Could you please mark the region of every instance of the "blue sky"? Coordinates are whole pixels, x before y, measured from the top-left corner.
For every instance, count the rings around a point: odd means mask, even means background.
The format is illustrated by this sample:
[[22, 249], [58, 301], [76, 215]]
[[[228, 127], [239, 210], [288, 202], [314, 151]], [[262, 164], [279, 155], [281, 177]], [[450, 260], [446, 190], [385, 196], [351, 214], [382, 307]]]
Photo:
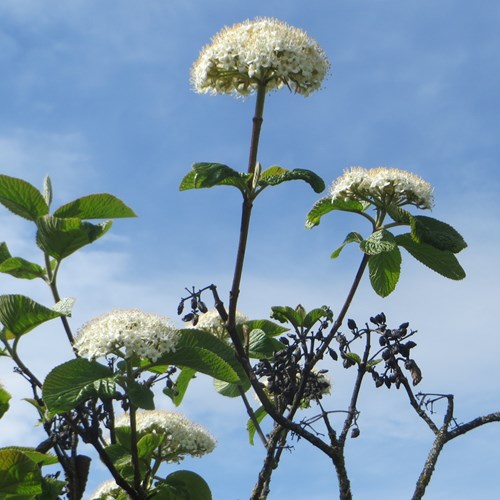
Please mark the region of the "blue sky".
[[[500, 128], [500, 5], [495, 1], [427, 0], [260, 1], [249, 2], [188, 0], [110, 1], [3, 0], [0, 4], [0, 173], [21, 177], [40, 187], [45, 174], [52, 176], [56, 205], [93, 192], [112, 192], [137, 211], [139, 218], [116, 221], [109, 235], [66, 262], [60, 277], [61, 294], [77, 298], [72, 324], [75, 329], [90, 318], [116, 307], [137, 307], [175, 317], [175, 309], [186, 286], [215, 283], [227, 298], [236, 246], [240, 202], [237, 192], [226, 188], [179, 193], [179, 182], [195, 161], [217, 161], [245, 170], [254, 100], [196, 95], [189, 87], [189, 69], [201, 49], [221, 27], [258, 16], [276, 17], [304, 29], [322, 45], [333, 66], [322, 90], [306, 98], [281, 90], [267, 98], [259, 159], [263, 165], [313, 169], [329, 183], [349, 165], [386, 166], [411, 170], [435, 185], [436, 206], [431, 215], [456, 226], [470, 245], [459, 257], [468, 275], [464, 282], [449, 282], [403, 255], [403, 275], [395, 293], [384, 300], [374, 295], [366, 278], [349, 314], [360, 323], [382, 310], [395, 325], [408, 320], [419, 332], [415, 356], [423, 371], [422, 391], [454, 393], [459, 422], [499, 409], [498, 338], [494, 323], [500, 289], [498, 266], [500, 188], [498, 132]], [[336, 262], [328, 256], [350, 230], [367, 231], [368, 227], [349, 214], [331, 214], [314, 230], [304, 230], [305, 214], [319, 197], [303, 183], [290, 183], [265, 192], [256, 202], [239, 308], [252, 317], [267, 317], [272, 305], [340, 306], [361, 255], [353, 246]], [[348, 460], [355, 499], [408, 499], [432, 439], [426, 428], [408, 409], [401, 392], [376, 390], [368, 383], [361, 398], [361, 437], [348, 444]], [[220, 443], [214, 454], [185, 464], [204, 475], [218, 500], [247, 499], [261, 464], [262, 448], [248, 446], [244, 428], [246, 418], [240, 403], [217, 396], [202, 377], [193, 386], [180, 410], [209, 428]], [[447, 445], [426, 498], [494, 498], [500, 489], [497, 427], [491, 424]], [[300, 441], [293, 454], [287, 454], [273, 480], [271, 498], [323, 500], [337, 495], [334, 471], [323, 456]], [[26, 336], [25, 355], [41, 374], [70, 356], [62, 331], [52, 326]], [[1, 422], [0, 444], [36, 444], [33, 411], [18, 400]], [[0, 212], [2, 236], [14, 254], [39, 261], [30, 226], [4, 210]], [[50, 305], [49, 293], [39, 284], [0, 277], [1, 293], [24, 293]], [[331, 372], [334, 383], [331, 407], [345, 407], [351, 373], [334, 366]], [[5, 359], [0, 367], [1, 381], [19, 400], [30, 392]], [[96, 461], [91, 490], [105, 475]], [[164, 398], [157, 406], [171, 408]]]

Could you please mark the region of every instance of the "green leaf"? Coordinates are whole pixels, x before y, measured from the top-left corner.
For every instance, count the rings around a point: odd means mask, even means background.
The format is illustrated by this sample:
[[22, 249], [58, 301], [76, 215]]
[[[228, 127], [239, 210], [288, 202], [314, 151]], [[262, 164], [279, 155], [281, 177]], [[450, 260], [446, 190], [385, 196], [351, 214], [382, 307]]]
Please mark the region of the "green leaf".
[[[105, 447], [106, 454], [107, 454], [115, 467], [119, 470], [131, 464], [130, 443], [130, 427], [117, 427], [115, 430], [119, 443], [112, 444]], [[122, 443], [126, 440], [126, 445]]]
[[331, 321], [333, 320], [333, 314], [331, 310], [326, 306], [319, 308], [315, 308], [308, 312], [303, 321], [302, 326], [308, 330], [312, 328], [316, 322], [325, 318]]
[[394, 235], [390, 232], [384, 229], [376, 231], [370, 235], [370, 237], [360, 243], [360, 247], [363, 252], [369, 255], [376, 255], [385, 252], [390, 252], [397, 246]]
[[286, 346], [274, 338], [269, 336], [261, 329], [253, 329], [249, 335], [248, 353], [250, 358], [265, 359], [269, 359], [273, 357], [275, 353], [283, 349]]
[[305, 315], [303, 315], [298, 311], [288, 306], [273, 306], [271, 308], [272, 312], [271, 317], [283, 323], [287, 323], [288, 322], [293, 325], [294, 328], [299, 328], [302, 324]]
[[167, 486], [172, 488], [178, 496], [164, 496], [163, 491], [159, 494], [158, 498], [173, 500], [212, 500], [211, 490], [205, 480], [197, 474], [191, 471], [181, 470], [172, 473], [168, 475], [164, 482], [162, 482], [162, 487]]
[[77, 199], [60, 207], [54, 212], [53, 216], [60, 218], [97, 219], [111, 219], [120, 218], [137, 217], [134, 211], [127, 206], [119, 199], [113, 195], [105, 193], [99, 193], [85, 196]]
[[176, 406], [180, 405], [184, 397], [190, 382], [194, 378], [196, 374], [196, 370], [189, 368], [182, 368], [181, 372], [177, 378], [175, 382], [175, 391], [166, 387], [163, 391], [166, 395], [170, 397], [175, 405]]
[[162, 365], [166, 364], [190, 368], [218, 379], [228, 382], [236, 383], [240, 382], [240, 375], [244, 373], [236, 359], [234, 350], [227, 344], [216, 337], [204, 331], [195, 329], [184, 329], [178, 331], [179, 338], [175, 352], [169, 352], [160, 357], [155, 364]]
[[167, 437], [167, 434], [156, 434], [150, 433], [146, 434], [140, 438], [137, 444], [138, 453], [138, 457], [148, 462], [150, 461], [154, 453], [158, 448], [164, 442]]
[[344, 356], [349, 359], [355, 363], [359, 365], [362, 361], [359, 355], [355, 353], [349, 352], [350, 353], [345, 353]]
[[34, 186], [24, 180], [4, 175], [0, 175], [0, 201], [4, 206], [15, 214], [32, 221], [34, 221], [38, 218], [48, 214], [49, 208], [42, 195]]
[[369, 205], [369, 204], [354, 200], [345, 201], [340, 199], [332, 200], [331, 195], [318, 200], [308, 214], [306, 220], [305, 227], [310, 228], [319, 225], [322, 216], [334, 210], [362, 213]]
[[4, 326], [8, 338], [20, 336], [30, 331], [39, 325], [52, 319], [60, 317], [60, 313], [47, 308], [27, 297], [22, 295], [2, 295], [0, 298], [0, 321]]
[[13, 449], [0, 450], [0, 499], [32, 500], [37, 495], [42, 493], [42, 478], [40, 470], [37, 464], [23, 452]]
[[9, 403], [10, 398], [11, 400], [11, 395], [2, 387], [0, 385], [0, 418], [4, 417], [3, 416], [8, 410], [10, 406]]
[[409, 212], [396, 205], [389, 205], [386, 209], [388, 214], [396, 223], [401, 224], [410, 225], [414, 219], [414, 216]]
[[302, 169], [298, 169], [288, 170], [277, 166], [273, 166], [262, 172], [259, 182], [259, 186], [274, 186], [292, 180], [302, 180], [308, 183], [316, 193], [321, 193], [325, 188], [325, 184], [322, 178], [310, 170]]
[[333, 259], [337, 258], [340, 254], [343, 249], [347, 244], [354, 243], [354, 242], [361, 243], [363, 240], [363, 238], [359, 233], [355, 232], [350, 232], [346, 237], [342, 245], [333, 252], [330, 257]]
[[[252, 419], [247, 420], [247, 429], [249, 436], [249, 442], [253, 447], [254, 443], [254, 437], [256, 432], [256, 428], [254, 423]], [[262, 420], [266, 417], [267, 413], [262, 405], [254, 413], [254, 415], [258, 423], [262, 422]]]
[[232, 398], [241, 396], [241, 394], [246, 392], [251, 388], [251, 384], [248, 378], [242, 383], [230, 383], [215, 379], [214, 380], [214, 387], [217, 392], [223, 396]]
[[396, 236], [396, 240], [397, 244], [404, 248], [416, 259], [434, 271], [449, 279], [458, 280], [465, 278], [466, 274], [454, 254], [450, 251], [444, 250], [440, 250], [435, 247], [425, 243], [418, 243], [414, 241], [410, 234], [405, 234]]
[[51, 454], [45, 454], [37, 451], [33, 448], [16, 446], [10, 446], [6, 447], [0, 448], [0, 453], [7, 450], [12, 450], [21, 452], [29, 458], [35, 463], [40, 466], [51, 465], [57, 464], [58, 460], [56, 456]]
[[89, 361], [82, 358], [76, 358], [56, 367], [47, 375], [42, 388], [43, 399], [48, 409], [54, 413], [61, 413], [66, 412], [74, 408], [80, 404], [92, 398], [102, 397], [107, 398], [112, 397], [115, 391], [115, 383], [113, 377], [113, 372], [109, 368], [94, 361]]
[[46, 216], [37, 220], [37, 225], [38, 229], [36, 237], [37, 245], [46, 253], [55, 259], [59, 261], [68, 256], [80, 248], [95, 241], [106, 233], [112, 225], [111, 220], [97, 225], [87, 222], [83, 222], [77, 218], [59, 218], [51, 216]]
[[127, 393], [132, 404], [140, 408], [147, 410], [155, 410], [154, 398], [154, 394], [151, 389], [142, 383], [134, 381], [127, 385]]
[[259, 320], [250, 320], [245, 322], [246, 326], [250, 331], [254, 329], [260, 329], [264, 331], [267, 336], [273, 337], [284, 333], [290, 330], [269, 320], [265, 319], [261, 319]]
[[425, 216], [417, 216], [413, 218], [412, 229], [412, 238], [418, 243], [426, 243], [440, 250], [445, 250], [454, 253], [458, 253], [467, 247], [467, 244], [461, 235], [451, 226], [441, 221]]
[[37, 496], [37, 500], [59, 500], [59, 499], [63, 493], [63, 490], [67, 483], [50, 476], [42, 477], [42, 495]]
[[0, 263], [0, 272], [11, 275], [17, 278], [24, 279], [29, 279], [42, 278], [45, 276], [45, 272], [43, 268], [37, 264], [18, 257], [12, 257], [4, 260]]
[[217, 185], [231, 185], [236, 187], [244, 193], [247, 189], [247, 183], [250, 177], [248, 174], [244, 174], [232, 169], [226, 165], [218, 163], [206, 163], [195, 163], [192, 167], [192, 171], [185, 176], [181, 182], [179, 189], [182, 191], [192, 189], [210, 188]]
[[372, 287], [377, 294], [382, 297], [386, 297], [394, 290], [399, 279], [401, 264], [401, 255], [398, 247], [396, 246], [393, 250], [370, 256], [368, 262], [370, 279]]
[[12, 257], [5, 242], [1, 242], [3, 243], [0, 243], [0, 263], [1, 263], [8, 259]]

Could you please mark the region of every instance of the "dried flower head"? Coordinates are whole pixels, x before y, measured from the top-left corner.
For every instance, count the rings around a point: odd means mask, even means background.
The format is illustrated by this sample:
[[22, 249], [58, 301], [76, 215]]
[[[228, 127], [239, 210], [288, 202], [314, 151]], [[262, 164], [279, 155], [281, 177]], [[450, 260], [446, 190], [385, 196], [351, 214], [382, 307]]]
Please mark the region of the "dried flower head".
[[203, 48], [198, 59], [193, 65], [191, 71], [191, 83], [196, 92], [201, 93], [247, 95], [253, 92], [261, 85], [265, 85], [267, 91], [280, 88], [286, 85], [289, 89], [306, 96], [319, 88], [330, 66], [327, 57], [317, 42], [308, 36], [303, 30], [290, 26], [284, 22], [271, 18], [257, 18], [223, 29], [212, 38], [212, 43]]
[[[207, 311], [207, 312], [199, 317], [197, 324], [193, 328], [204, 330], [208, 332], [222, 340], [226, 340], [229, 338], [227, 330], [224, 323], [220, 317], [220, 316], [216, 309]], [[236, 311], [235, 320], [236, 325], [240, 325], [248, 321], [248, 317], [239, 311]]]
[[[203, 427], [198, 424], [192, 422], [183, 416], [177, 413], [160, 410], [153, 410], [151, 411], [141, 411], [136, 414], [136, 425], [139, 438], [147, 434], [156, 434], [164, 437], [158, 449], [157, 455], [163, 460], [169, 462], [179, 462], [187, 455], [195, 457], [199, 457], [213, 451], [216, 444], [215, 438]], [[128, 414], [124, 414], [115, 421], [116, 427], [129, 427], [130, 423]]]
[[74, 346], [80, 356], [90, 359], [94, 359], [112, 354], [127, 358], [135, 355], [155, 362], [164, 352], [174, 351], [178, 338], [176, 330], [168, 318], [159, 315], [147, 313], [139, 310], [116, 309], [108, 313], [93, 319], [84, 325], [79, 331], [75, 341]]
[[331, 187], [331, 193], [332, 199], [367, 201], [379, 207], [386, 207], [390, 205], [412, 205], [422, 209], [430, 209], [433, 205], [433, 189], [431, 185], [415, 174], [398, 169], [381, 167], [372, 169], [367, 169], [360, 167], [350, 167], [342, 176], [335, 180]]

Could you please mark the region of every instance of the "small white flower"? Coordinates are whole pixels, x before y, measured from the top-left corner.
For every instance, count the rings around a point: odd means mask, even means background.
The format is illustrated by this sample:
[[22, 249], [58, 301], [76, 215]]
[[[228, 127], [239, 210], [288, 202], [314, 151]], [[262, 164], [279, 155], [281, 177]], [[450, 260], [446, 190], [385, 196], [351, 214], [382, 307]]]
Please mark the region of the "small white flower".
[[398, 169], [380, 167], [372, 169], [367, 169], [360, 167], [351, 167], [332, 184], [330, 192], [333, 199], [367, 201], [379, 207], [385, 207], [391, 204], [401, 206], [410, 204], [422, 209], [430, 209], [433, 205], [433, 189], [431, 185], [415, 174]]
[[108, 355], [113, 354], [128, 358], [134, 355], [148, 359], [154, 362], [164, 353], [174, 351], [178, 340], [176, 329], [166, 317], [154, 314], [146, 313], [140, 310], [116, 309], [86, 323], [79, 331], [74, 343], [75, 348], [80, 356], [90, 359], [94, 359]]
[[267, 91], [280, 88], [285, 85], [290, 89], [306, 96], [319, 88], [330, 67], [327, 57], [317, 42], [308, 36], [303, 30], [290, 26], [284, 22], [271, 18], [258, 18], [252, 21], [247, 20], [242, 23], [224, 28], [212, 38], [212, 43], [204, 47], [191, 70], [191, 82], [195, 91], [201, 93], [247, 95], [253, 92], [261, 85], [265, 85]]
[[[228, 340], [228, 333], [224, 323], [220, 317], [219, 313], [215, 310], [210, 310], [200, 316], [196, 326], [189, 325], [188, 327], [204, 330], [222, 340]], [[235, 320], [236, 325], [240, 325], [248, 321], [248, 317], [239, 311], [236, 311]]]
[[[213, 451], [216, 444], [215, 438], [203, 427], [198, 424], [194, 423], [178, 413], [159, 410], [153, 410], [151, 411], [141, 411], [136, 413], [136, 425], [139, 438], [146, 434], [153, 433], [165, 436], [165, 439], [161, 445], [158, 453], [163, 460], [170, 462], [179, 462], [187, 455], [195, 457], [199, 457]], [[124, 414], [115, 420], [115, 427], [130, 427], [129, 414]]]

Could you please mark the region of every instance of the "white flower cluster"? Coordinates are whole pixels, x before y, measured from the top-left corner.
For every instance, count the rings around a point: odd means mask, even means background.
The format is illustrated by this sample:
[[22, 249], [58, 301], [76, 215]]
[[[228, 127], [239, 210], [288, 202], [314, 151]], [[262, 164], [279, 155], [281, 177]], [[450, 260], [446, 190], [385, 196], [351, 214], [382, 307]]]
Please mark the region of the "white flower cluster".
[[97, 489], [91, 496], [91, 500], [115, 500], [119, 495], [125, 492], [118, 486], [114, 480], [110, 480], [101, 484]]
[[290, 89], [306, 96], [319, 88], [330, 67], [327, 57], [317, 42], [308, 36], [303, 30], [290, 26], [284, 22], [271, 18], [258, 18], [252, 21], [249, 20], [223, 29], [212, 38], [212, 43], [203, 48], [198, 59], [193, 65], [191, 71], [191, 82], [194, 90], [201, 93], [247, 95], [256, 90], [259, 85], [265, 85], [267, 91], [280, 88], [285, 85]]
[[159, 315], [147, 313], [140, 310], [116, 309], [106, 314], [95, 318], [84, 325], [79, 331], [75, 341], [74, 346], [80, 356], [90, 359], [94, 359], [112, 354], [128, 358], [134, 355], [148, 359], [154, 362], [164, 353], [174, 351], [178, 338], [176, 330], [168, 318]]
[[391, 204], [401, 206], [409, 204], [422, 209], [430, 209], [433, 205], [433, 189], [431, 185], [415, 174], [398, 169], [381, 167], [372, 169], [367, 169], [360, 167], [351, 167], [331, 185], [331, 191], [332, 199], [368, 201], [379, 207], [387, 206]]
[[[228, 340], [228, 333], [224, 323], [220, 317], [220, 316], [216, 309], [208, 311], [204, 314], [200, 316], [196, 326], [189, 325], [189, 328], [194, 328], [204, 330], [222, 340]], [[250, 319], [248, 317], [239, 311], [236, 311], [235, 320], [236, 325], [241, 325]]]
[[[164, 435], [165, 439], [160, 448], [159, 453], [162, 459], [168, 462], [180, 462], [186, 455], [190, 455], [194, 457], [199, 457], [213, 451], [216, 444], [215, 438], [203, 427], [198, 424], [192, 422], [183, 416], [177, 413], [160, 410], [145, 411], [137, 412], [136, 417], [137, 430], [139, 438], [149, 433]], [[124, 414], [115, 420], [115, 427], [130, 427], [129, 414]]]

